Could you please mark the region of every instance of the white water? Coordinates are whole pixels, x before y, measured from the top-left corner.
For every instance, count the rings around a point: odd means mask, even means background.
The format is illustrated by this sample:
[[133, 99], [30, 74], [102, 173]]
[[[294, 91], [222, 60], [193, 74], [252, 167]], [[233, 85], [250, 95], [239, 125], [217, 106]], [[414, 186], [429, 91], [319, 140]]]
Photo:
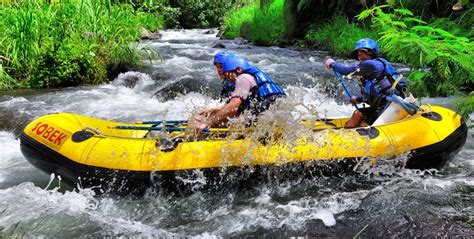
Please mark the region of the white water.
[[[274, 184], [257, 186], [245, 191], [234, 191], [205, 194], [200, 192], [184, 197], [151, 194], [138, 198], [122, 198], [111, 196], [97, 196], [89, 189], [72, 191], [57, 180], [50, 182], [50, 177], [29, 164], [21, 154], [16, 136], [27, 121], [45, 114], [65, 111], [102, 118], [130, 122], [145, 120], [186, 119], [196, 110], [203, 107], [220, 104], [215, 98], [219, 85], [212, 63], [212, 55], [219, 50], [211, 47], [217, 40], [214, 34], [203, 34], [206, 30], [164, 31], [162, 41], [146, 43], [161, 51], [164, 61], [154, 61], [147, 73], [131, 72], [122, 75], [109, 84], [66, 89], [49, 92], [35, 92], [31, 94], [13, 93], [0, 96], [0, 113], [12, 116], [4, 121], [5, 125], [13, 125], [0, 131], [0, 226], [2, 237], [90, 237], [119, 236], [158, 237], [226, 237], [259, 236], [286, 237], [291, 236], [352, 237], [368, 224], [365, 236], [399, 235], [414, 236], [471, 235], [465, 229], [468, 222], [473, 220], [474, 162], [474, 143], [471, 133], [464, 149], [440, 172], [423, 172], [405, 169], [392, 169], [390, 165], [356, 177], [317, 177], [296, 182], [278, 182]], [[246, 57], [282, 83], [292, 102], [290, 115], [296, 118], [309, 117], [316, 114], [320, 117], [336, 117], [349, 116], [353, 110], [352, 106], [340, 104], [346, 96], [328, 97], [326, 90], [328, 81], [335, 82], [330, 73], [323, 70], [321, 53], [299, 52], [290, 49], [246, 47], [229, 42], [230, 49]], [[433, 104], [450, 105], [453, 99], [436, 98], [421, 100]], [[124, 78], [138, 77], [137, 85], [132, 88], [124, 87]], [[197, 187], [205, 181], [198, 174], [193, 179], [183, 178]], [[454, 234], [445, 233], [440, 227], [448, 227]], [[405, 231], [414, 225], [419, 225], [412, 231]], [[154, 97], [156, 90], [161, 93]], [[331, 92], [343, 92], [339, 89]]]

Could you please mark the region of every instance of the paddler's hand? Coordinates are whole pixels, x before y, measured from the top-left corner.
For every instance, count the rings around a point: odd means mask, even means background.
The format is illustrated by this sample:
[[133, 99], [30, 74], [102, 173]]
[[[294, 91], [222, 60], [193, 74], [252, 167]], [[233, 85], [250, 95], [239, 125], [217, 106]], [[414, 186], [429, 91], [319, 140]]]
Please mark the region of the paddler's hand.
[[220, 109], [218, 108], [205, 108], [207, 109], [202, 109], [197, 112], [197, 114], [202, 116], [206, 116], [206, 117], [212, 114], [216, 111]]
[[192, 126], [191, 126], [196, 133], [201, 133], [205, 131], [205, 129], [209, 127], [209, 123], [206, 118], [199, 114], [193, 116], [192, 121], [193, 121]]
[[195, 127], [198, 132], [201, 133], [205, 131], [209, 128], [209, 124], [206, 122], [196, 122]]
[[332, 58], [330, 58], [326, 60], [324, 64], [327, 69], [330, 69], [332, 64], [335, 62]]
[[351, 104], [356, 104], [360, 103], [358, 97], [354, 96], [352, 96], [352, 98], [347, 102]]

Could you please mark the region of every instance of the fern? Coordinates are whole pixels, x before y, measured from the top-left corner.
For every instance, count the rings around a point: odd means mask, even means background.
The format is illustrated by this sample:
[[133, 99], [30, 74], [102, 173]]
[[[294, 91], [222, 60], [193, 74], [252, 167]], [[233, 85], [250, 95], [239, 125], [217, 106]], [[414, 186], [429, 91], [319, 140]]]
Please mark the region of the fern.
[[379, 42], [381, 48], [391, 60], [409, 64], [412, 70], [408, 78], [412, 83], [411, 88], [417, 95], [442, 96], [453, 94], [462, 95], [469, 94], [466, 100], [460, 98], [458, 106], [465, 116], [474, 111], [473, 101], [474, 79], [474, 45], [471, 37], [459, 36], [448, 30], [440, 28], [441, 22], [429, 23], [419, 19], [410, 11], [406, 9], [391, 9], [389, 5], [384, 5], [365, 10], [357, 16], [359, 20], [370, 19], [373, 28], [380, 34]]
[[[391, 59], [407, 63], [412, 67], [413, 71], [424, 71], [431, 68], [431, 74], [423, 74], [424, 80], [435, 84], [428, 84], [427, 89], [416, 93], [423, 95], [437, 96], [438, 95], [444, 95], [458, 91], [461, 89], [468, 92], [473, 90], [474, 81], [473, 46], [472, 41], [465, 37], [459, 37], [446, 30], [431, 25], [413, 16], [412, 12], [406, 9], [391, 9], [386, 5], [365, 10], [357, 18], [361, 20], [370, 18], [373, 27], [379, 31], [380, 35], [380, 46]], [[432, 80], [427, 78], [432, 76]]]

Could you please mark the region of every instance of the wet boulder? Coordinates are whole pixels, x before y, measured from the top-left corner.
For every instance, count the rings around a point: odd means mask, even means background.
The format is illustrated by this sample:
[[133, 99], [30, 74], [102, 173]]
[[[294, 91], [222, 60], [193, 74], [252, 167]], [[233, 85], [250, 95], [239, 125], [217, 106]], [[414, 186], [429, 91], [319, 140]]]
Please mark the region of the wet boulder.
[[222, 43], [219, 42], [219, 43], [214, 44], [212, 48], [226, 48], [226, 46]]
[[127, 76], [123, 78], [123, 85], [126, 87], [130, 88], [134, 88], [137, 83], [140, 79], [138, 75], [132, 75], [128, 74], [130, 75], [125, 75]]
[[217, 33], [216, 30], [210, 29], [208, 30], [207, 30], [203, 33], [206, 34], [216, 34]]
[[141, 27], [140, 29], [141, 35], [141, 39], [148, 40], [154, 40], [159, 39], [161, 38], [161, 34], [157, 33], [153, 33], [146, 29], [147, 28]]
[[250, 23], [248, 22], [243, 22], [241, 25], [239, 35], [239, 37], [243, 38], [247, 38], [248, 32], [250, 27]]

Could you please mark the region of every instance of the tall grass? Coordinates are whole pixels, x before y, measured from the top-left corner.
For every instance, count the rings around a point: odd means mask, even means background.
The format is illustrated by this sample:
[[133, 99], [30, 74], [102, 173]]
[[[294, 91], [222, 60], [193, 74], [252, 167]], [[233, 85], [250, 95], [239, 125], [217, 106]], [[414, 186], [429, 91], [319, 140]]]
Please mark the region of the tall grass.
[[[132, 43], [141, 37], [140, 27], [145, 26], [153, 28], [159, 28], [163, 22], [162, 18], [148, 16], [144, 13], [135, 11], [131, 5], [111, 5], [110, 0], [78, 0], [73, 2], [53, 4], [45, 4], [34, 1], [22, 1], [0, 8], [0, 16], [3, 20], [0, 24], [0, 56], [7, 60], [0, 60], [0, 74], [0, 89], [4, 89], [18, 86], [29, 87], [48, 87], [71, 86], [82, 84], [99, 83], [107, 80], [107, 71], [119, 65], [132, 65], [141, 64], [139, 50]], [[12, 77], [17, 82], [12, 82]]]
[[363, 38], [370, 38], [377, 39], [377, 33], [366, 28], [350, 22], [344, 17], [340, 15], [335, 15], [333, 18], [323, 24], [313, 25], [307, 33], [305, 37], [309, 44], [315, 47], [331, 51], [338, 56], [348, 56], [352, 51], [356, 42]]
[[249, 37], [255, 44], [267, 46], [276, 44], [280, 42], [284, 36], [285, 26], [283, 11], [284, 4], [285, 0], [274, 0], [269, 6], [259, 11], [256, 11], [251, 25], [249, 26], [248, 35]]
[[258, 9], [258, 5], [259, 4], [255, 3], [254, 4], [248, 5], [230, 12], [230, 15], [226, 16], [224, 19], [224, 32], [223, 36], [226, 38], [231, 38], [229, 39], [235, 38], [240, 36], [240, 32], [242, 24], [246, 23], [248, 24], [252, 22], [255, 14]]
[[282, 40], [285, 29], [283, 10], [284, 0], [274, 0], [270, 5], [261, 9], [256, 1], [246, 6], [233, 11], [225, 18], [224, 25], [224, 37], [229, 38], [239, 37], [241, 28], [245, 24], [247, 33], [246, 38], [252, 41], [254, 44], [267, 46], [277, 44]]
[[20, 86], [19, 82], [18, 82], [10, 76], [4, 71], [3, 66], [4, 65], [0, 64], [0, 89], [11, 89], [20, 87]]

